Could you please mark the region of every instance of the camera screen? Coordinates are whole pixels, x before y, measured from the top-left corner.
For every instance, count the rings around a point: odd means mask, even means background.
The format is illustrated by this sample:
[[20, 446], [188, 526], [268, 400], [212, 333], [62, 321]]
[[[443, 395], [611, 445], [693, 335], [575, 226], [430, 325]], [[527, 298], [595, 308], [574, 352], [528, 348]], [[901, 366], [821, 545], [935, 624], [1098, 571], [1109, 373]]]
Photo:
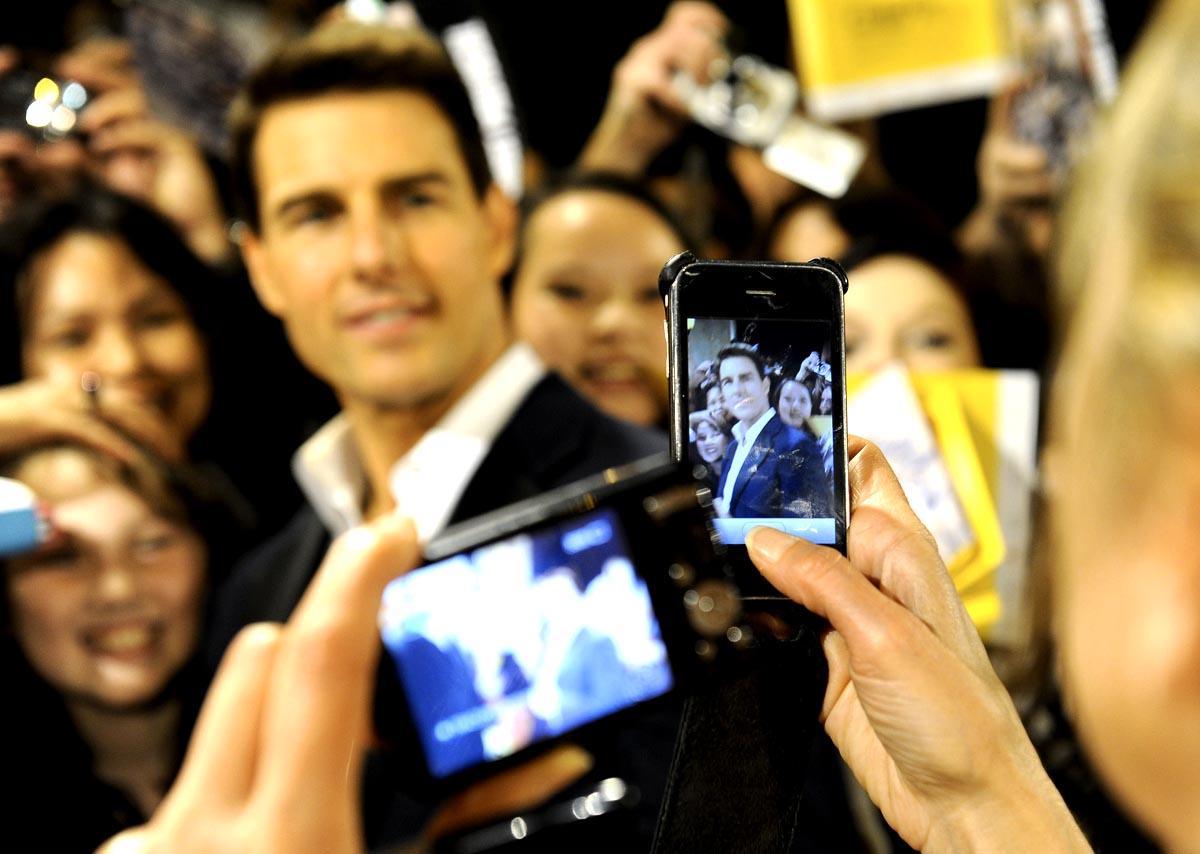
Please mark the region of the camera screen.
[[743, 545], [748, 531], [758, 525], [768, 525], [821, 544], [835, 544], [833, 412], [840, 395], [830, 365], [832, 323], [827, 321], [688, 317], [689, 451], [691, 462], [711, 487], [717, 516], [715, 524], [724, 544]]
[[431, 771], [437, 778], [510, 753], [671, 690], [674, 680], [647, 587], [634, 568], [618, 515], [601, 508], [572, 519], [500, 541], [421, 568], [392, 582], [384, 593], [380, 621], [383, 641], [397, 669]]

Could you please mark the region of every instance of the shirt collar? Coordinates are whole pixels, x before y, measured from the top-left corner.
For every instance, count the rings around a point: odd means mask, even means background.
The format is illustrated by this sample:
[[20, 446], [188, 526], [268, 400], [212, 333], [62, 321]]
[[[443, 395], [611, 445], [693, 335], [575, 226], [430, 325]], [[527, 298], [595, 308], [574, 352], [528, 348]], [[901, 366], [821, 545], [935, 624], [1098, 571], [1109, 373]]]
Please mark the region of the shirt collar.
[[[527, 344], [517, 342], [510, 347], [393, 468], [388, 479], [398, 512], [413, 518], [421, 541], [426, 541], [443, 528], [470, 480], [497, 437], [533, 387], [546, 374], [546, 367]], [[362, 523], [368, 481], [346, 415], [338, 414], [300, 447], [293, 459], [293, 470], [299, 486], [321, 520], [334, 536]]]
[[349, 418], [343, 413], [333, 418], [302, 444], [293, 457], [292, 464], [293, 474], [303, 493], [325, 526], [335, 536], [361, 523], [367, 488], [367, 479], [353, 438]]
[[739, 421], [733, 425], [732, 431], [739, 444], [746, 444], [754, 442], [771, 417], [775, 415], [775, 411], [773, 407], [768, 407], [760, 417], [747, 429]]

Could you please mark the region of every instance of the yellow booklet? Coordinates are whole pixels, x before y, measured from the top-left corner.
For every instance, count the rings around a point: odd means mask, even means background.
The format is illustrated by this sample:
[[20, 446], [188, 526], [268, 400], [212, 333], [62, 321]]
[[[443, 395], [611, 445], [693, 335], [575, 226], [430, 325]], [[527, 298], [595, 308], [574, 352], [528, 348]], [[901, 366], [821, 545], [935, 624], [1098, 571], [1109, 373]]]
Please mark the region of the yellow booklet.
[[990, 94], [998, 88], [1011, 69], [1007, 35], [1005, 0], [787, 0], [797, 74], [801, 77], [808, 114], [825, 121], [839, 121]]
[[[985, 636], [996, 645], [1023, 643], [1025, 614], [1025, 592], [1028, 581], [1033, 522], [1033, 499], [1037, 482], [1037, 448], [1040, 386], [1036, 373], [1028, 371], [962, 370], [954, 372], [919, 374], [913, 378], [919, 397], [923, 397], [926, 388], [940, 384], [952, 384], [964, 412], [1005, 539], [1005, 555], [986, 584], [998, 594], [1004, 606], [1001, 616]], [[972, 591], [959, 588], [965, 600]]]
[[[848, 381], [849, 431], [877, 441], [889, 457], [919, 518], [930, 528], [971, 617], [985, 638], [1001, 644], [1016, 639], [1028, 563], [1031, 501], [1035, 470], [1038, 388], [1036, 376], [1027, 372], [981, 370], [915, 374], [894, 368], [873, 376], [851, 376]], [[917, 402], [920, 417], [914, 417], [908, 396]]]

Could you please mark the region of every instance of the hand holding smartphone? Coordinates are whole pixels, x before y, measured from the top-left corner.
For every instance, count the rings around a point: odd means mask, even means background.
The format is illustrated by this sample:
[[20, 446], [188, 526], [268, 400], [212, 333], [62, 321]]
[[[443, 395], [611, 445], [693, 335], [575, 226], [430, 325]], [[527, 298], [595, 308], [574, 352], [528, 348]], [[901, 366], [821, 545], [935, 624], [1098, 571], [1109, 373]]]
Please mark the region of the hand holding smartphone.
[[844, 275], [835, 263], [767, 264], [700, 262], [686, 254], [668, 263], [660, 280], [666, 297], [670, 350], [672, 462], [654, 458], [496, 512], [449, 530], [426, 548], [427, 565], [391, 582], [384, 595], [379, 619], [384, 648], [376, 702], [376, 730], [400, 758], [405, 788], [434, 799], [589, 729], [618, 725], [627, 715], [681, 691], [689, 693], [760, 665], [759, 641], [773, 635], [795, 639], [802, 630], [792, 619], [801, 610], [767, 583], [749, 562], [744, 539], [750, 528], [765, 524], [845, 551], [847, 508], [843, 324]]
[[845, 275], [833, 261], [820, 260], [804, 264], [699, 261], [686, 252], [666, 265], [660, 279], [668, 316], [671, 442], [673, 459], [689, 462], [710, 487], [718, 517], [714, 523], [743, 593], [779, 596], [750, 565], [745, 548], [746, 533], [762, 524], [844, 551], [849, 496], [846, 485], [844, 306]]

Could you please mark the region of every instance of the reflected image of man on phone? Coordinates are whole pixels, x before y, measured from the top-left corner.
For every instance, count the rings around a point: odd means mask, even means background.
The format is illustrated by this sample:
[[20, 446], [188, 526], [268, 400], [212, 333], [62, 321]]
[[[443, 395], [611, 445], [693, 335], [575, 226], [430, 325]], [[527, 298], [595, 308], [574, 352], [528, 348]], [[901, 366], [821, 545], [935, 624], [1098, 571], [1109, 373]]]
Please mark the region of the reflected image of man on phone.
[[832, 495], [818, 444], [803, 432], [784, 423], [770, 403], [771, 385], [763, 358], [756, 349], [746, 344], [734, 343], [722, 349], [718, 356], [718, 374], [726, 409], [735, 420], [733, 432], [737, 444], [726, 453], [714, 503], [721, 516], [739, 518], [821, 518], [832, 516]]

